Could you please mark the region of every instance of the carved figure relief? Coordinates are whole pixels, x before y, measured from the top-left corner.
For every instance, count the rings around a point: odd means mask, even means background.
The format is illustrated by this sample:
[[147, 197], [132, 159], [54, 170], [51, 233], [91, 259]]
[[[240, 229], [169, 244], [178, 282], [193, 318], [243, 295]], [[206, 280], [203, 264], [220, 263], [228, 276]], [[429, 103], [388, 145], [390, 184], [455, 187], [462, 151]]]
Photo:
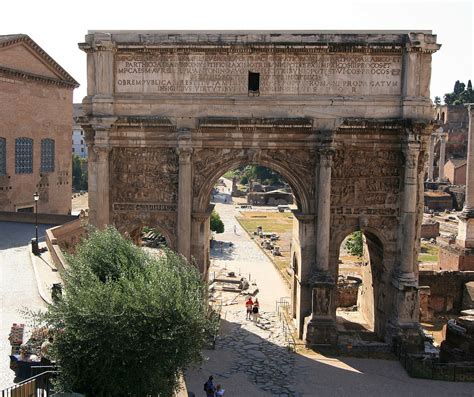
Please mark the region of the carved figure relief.
[[319, 315], [325, 315], [329, 314], [330, 309], [331, 293], [330, 287], [322, 286], [313, 288], [313, 313]]
[[155, 203], [177, 203], [179, 163], [177, 154], [175, 150], [171, 148], [125, 148], [121, 147], [112, 149], [111, 160], [111, 177], [113, 181], [111, 195], [112, 202], [121, 203], [134, 203], [138, 202]]

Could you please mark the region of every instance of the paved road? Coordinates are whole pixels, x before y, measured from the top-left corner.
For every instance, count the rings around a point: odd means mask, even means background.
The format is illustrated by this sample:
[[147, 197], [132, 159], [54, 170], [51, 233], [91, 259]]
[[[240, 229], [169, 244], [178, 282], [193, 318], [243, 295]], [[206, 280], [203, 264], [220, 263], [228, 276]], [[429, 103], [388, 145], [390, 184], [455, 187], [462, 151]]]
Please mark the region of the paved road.
[[[34, 234], [34, 225], [28, 224], [8, 222], [0, 222], [0, 389], [7, 387], [13, 382], [14, 374], [9, 368], [10, 345], [8, 339], [11, 323], [25, 323], [25, 318], [17, 311], [26, 307], [33, 310], [44, 308], [44, 303], [38, 293], [29, 251], [29, 243]], [[41, 242], [44, 238], [44, 230], [51, 226], [39, 225], [39, 237]]]
[[[222, 270], [240, 272], [244, 276], [252, 275], [252, 279], [257, 279], [259, 290], [258, 296], [262, 309], [262, 320], [258, 325], [245, 319], [243, 296], [236, 299], [237, 305], [222, 306], [221, 335], [217, 342], [215, 350], [204, 351], [206, 358], [201, 365], [186, 372], [187, 389], [203, 396], [202, 385], [210, 374], [214, 375], [215, 382], [221, 383], [229, 396], [379, 396], [474, 396], [474, 387], [472, 383], [458, 383], [422, 380], [410, 378], [402, 367], [397, 361], [348, 358], [334, 359], [314, 354], [302, 355], [288, 352], [281, 327], [274, 313], [276, 299], [290, 294], [273, 265], [235, 220], [235, 210], [227, 193], [216, 196], [216, 207], [225, 225], [225, 233], [216, 235], [218, 240], [234, 243], [230, 248], [227, 243], [221, 252], [219, 248], [212, 251], [213, 263], [210, 272]], [[229, 294], [222, 294], [223, 302], [230, 302]], [[234, 224], [237, 230], [234, 235]]]

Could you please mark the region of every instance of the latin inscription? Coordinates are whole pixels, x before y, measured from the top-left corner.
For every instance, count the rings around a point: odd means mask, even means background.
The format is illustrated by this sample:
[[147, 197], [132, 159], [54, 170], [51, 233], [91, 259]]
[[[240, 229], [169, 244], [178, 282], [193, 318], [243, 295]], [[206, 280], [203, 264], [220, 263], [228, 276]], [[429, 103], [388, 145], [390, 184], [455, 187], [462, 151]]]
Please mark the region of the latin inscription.
[[248, 72], [260, 73], [260, 95], [312, 95], [399, 95], [401, 91], [401, 55], [324, 54], [249, 54], [159, 54], [147, 55], [133, 54], [127, 55], [119, 54], [115, 59], [116, 73], [115, 88], [117, 93], [202, 94], [214, 94], [235, 95], [248, 93]]
[[113, 203], [113, 210], [119, 212], [137, 211], [156, 212], [174, 212], [177, 210], [177, 206], [172, 204], [154, 203]]

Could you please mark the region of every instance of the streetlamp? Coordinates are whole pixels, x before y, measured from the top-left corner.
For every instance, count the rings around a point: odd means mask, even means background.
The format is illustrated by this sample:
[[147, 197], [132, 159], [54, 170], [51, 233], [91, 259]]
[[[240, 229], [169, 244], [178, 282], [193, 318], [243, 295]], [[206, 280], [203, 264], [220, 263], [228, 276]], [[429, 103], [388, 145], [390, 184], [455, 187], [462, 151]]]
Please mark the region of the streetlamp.
[[37, 255], [39, 254], [38, 235], [38, 204], [39, 196], [38, 192], [35, 192], [33, 196], [34, 197], [35, 205], [35, 237], [34, 244], [32, 241], [32, 250], [33, 254]]

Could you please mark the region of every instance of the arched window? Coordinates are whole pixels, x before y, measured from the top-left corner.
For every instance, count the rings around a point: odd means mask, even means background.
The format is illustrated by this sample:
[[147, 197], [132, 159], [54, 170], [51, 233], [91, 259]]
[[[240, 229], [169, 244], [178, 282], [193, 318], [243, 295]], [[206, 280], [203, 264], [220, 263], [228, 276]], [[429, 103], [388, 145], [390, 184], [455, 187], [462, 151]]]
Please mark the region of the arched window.
[[46, 138], [41, 140], [41, 172], [47, 173], [48, 172], [54, 172], [54, 155], [55, 143], [53, 139]]
[[0, 137], [0, 176], [6, 175], [6, 139]]
[[15, 173], [20, 174], [25, 174], [33, 172], [33, 140], [29, 138], [23, 138], [17, 138], [15, 141]]

